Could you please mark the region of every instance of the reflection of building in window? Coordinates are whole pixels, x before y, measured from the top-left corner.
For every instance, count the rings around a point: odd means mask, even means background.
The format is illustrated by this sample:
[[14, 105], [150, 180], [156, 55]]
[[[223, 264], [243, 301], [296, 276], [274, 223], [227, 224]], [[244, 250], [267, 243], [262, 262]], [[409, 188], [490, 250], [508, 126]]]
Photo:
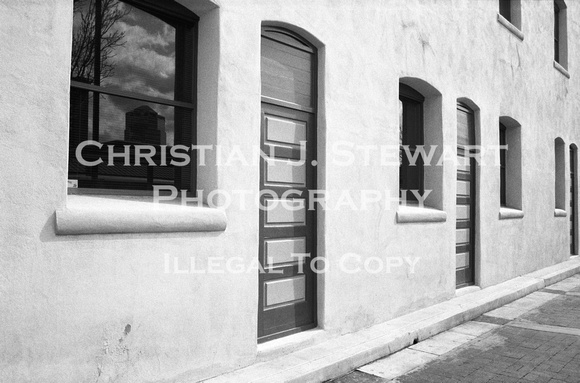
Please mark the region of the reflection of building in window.
[[150, 144], [155, 145], [166, 145], [165, 118], [154, 111], [151, 107], [144, 105], [126, 113], [125, 132], [125, 141]]

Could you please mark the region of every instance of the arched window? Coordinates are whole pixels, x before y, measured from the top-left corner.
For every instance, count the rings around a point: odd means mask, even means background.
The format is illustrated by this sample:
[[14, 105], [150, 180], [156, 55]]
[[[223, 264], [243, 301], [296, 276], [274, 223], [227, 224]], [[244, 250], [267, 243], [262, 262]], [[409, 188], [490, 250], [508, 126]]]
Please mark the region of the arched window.
[[442, 101], [441, 94], [433, 86], [418, 78], [406, 77], [400, 79], [399, 86], [400, 125], [399, 130], [400, 156], [399, 191], [401, 204], [422, 204], [426, 206], [441, 210], [443, 209], [443, 164], [438, 161], [442, 159], [443, 145], [442, 122]]

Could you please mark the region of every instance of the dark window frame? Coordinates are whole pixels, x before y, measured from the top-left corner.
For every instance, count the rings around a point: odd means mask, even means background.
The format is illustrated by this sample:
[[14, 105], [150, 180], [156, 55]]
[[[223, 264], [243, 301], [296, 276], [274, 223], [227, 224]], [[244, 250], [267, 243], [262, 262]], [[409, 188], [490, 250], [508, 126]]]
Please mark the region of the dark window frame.
[[[94, 39], [94, 78], [92, 84], [71, 78], [70, 95], [78, 92], [93, 93], [93, 123], [92, 136], [86, 138], [99, 142], [99, 113], [94, 111], [100, 111], [99, 100], [101, 95], [111, 96], [174, 107], [176, 116], [179, 110], [186, 111], [182, 120], [184, 127], [178, 129], [177, 123], [175, 129], [174, 145], [196, 146], [197, 128], [197, 67], [198, 45], [198, 25], [199, 17], [183, 6], [172, 0], [161, 3], [150, 0], [118, 0], [151, 15], [174, 27], [176, 31], [175, 67], [174, 99], [149, 96], [138, 92], [123, 91], [100, 85], [100, 39]], [[86, 174], [90, 176], [89, 180], [79, 181], [79, 188], [69, 189], [69, 193], [85, 192], [90, 193], [135, 194], [150, 193], [153, 185], [152, 177], [153, 171], [152, 167], [148, 167], [147, 183], [113, 182], [99, 179], [97, 166], [87, 169]], [[174, 168], [173, 186], [194, 193], [196, 189], [196, 151], [189, 151], [190, 163], [186, 166]], [[95, 14], [96, 19], [94, 33], [100, 34], [101, 0], [94, 0], [96, 9]], [[106, 162], [105, 151], [91, 151], [84, 157], [99, 156]], [[72, 140], [69, 144], [69, 153], [74, 153], [76, 148], [71, 148]], [[72, 138], [72, 125], [69, 129]], [[157, 161], [159, 155], [152, 158]], [[69, 161], [74, 154], [69, 154]], [[163, 182], [155, 185], [164, 185]]]
[[[507, 159], [507, 149], [500, 147], [500, 207], [507, 207], [507, 191], [506, 187], [507, 183], [507, 175], [506, 171]], [[500, 121], [499, 126], [499, 142], [500, 146], [507, 146], [506, 133], [507, 128]]]
[[558, 1], [554, 1], [554, 56], [554, 60], [559, 63], [561, 62], [560, 53], [560, 25], [561, 9], [557, 2]]
[[557, 137], [554, 141], [554, 157], [555, 161], [554, 165], [554, 179], [555, 209], [567, 210], [566, 201], [567, 201], [566, 184], [567, 177], [565, 172], [566, 166], [566, 146], [565, 142], [561, 137]]
[[[406, 84], [399, 83], [399, 101], [402, 108], [402, 119], [399, 132], [399, 141], [400, 146], [399, 153], [400, 157], [399, 180], [399, 198], [413, 204], [419, 201], [410, 190], [417, 190], [422, 196], [424, 193], [424, 166], [423, 159], [420, 155], [414, 165], [410, 165], [405, 151], [403, 146], [408, 145], [410, 154], [414, 156], [417, 146], [424, 145], [424, 105], [425, 97], [420, 93]], [[407, 190], [405, 198], [402, 195], [402, 190]], [[413, 109], [416, 114], [413, 114]]]

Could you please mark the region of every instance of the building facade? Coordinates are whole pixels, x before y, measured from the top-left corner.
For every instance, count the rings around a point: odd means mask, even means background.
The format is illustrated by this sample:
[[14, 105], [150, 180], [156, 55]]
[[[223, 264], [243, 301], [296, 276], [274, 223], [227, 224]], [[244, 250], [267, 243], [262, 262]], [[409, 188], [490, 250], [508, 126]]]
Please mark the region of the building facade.
[[[17, 382], [180, 382], [204, 380], [266, 359], [274, 343], [282, 348], [313, 331], [327, 339], [351, 333], [453, 298], [459, 288], [482, 289], [569, 259], [578, 249], [577, 145], [580, 141], [578, 47], [580, 7], [572, 1], [553, 0], [410, 0], [334, 1], [225, 0], [27, 1], [8, 0], [0, 3], [0, 84], [2, 147], [0, 282], [0, 380]], [[125, 117], [135, 109], [148, 118], [146, 132], [138, 132], [141, 116]], [[136, 171], [113, 171], [127, 164]]]

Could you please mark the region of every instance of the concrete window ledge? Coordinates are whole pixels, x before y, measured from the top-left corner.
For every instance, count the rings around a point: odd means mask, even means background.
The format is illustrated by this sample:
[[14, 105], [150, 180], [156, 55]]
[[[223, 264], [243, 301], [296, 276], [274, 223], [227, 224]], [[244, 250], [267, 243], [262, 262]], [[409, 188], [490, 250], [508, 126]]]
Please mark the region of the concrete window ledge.
[[56, 235], [108, 234], [133, 233], [192, 232], [225, 231], [227, 224], [226, 214], [221, 210], [205, 207], [192, 207], [170, 204], [154, 204], [151, 197], [105, 196], [68, 195], [66, 207], [56, 211]]
[[519, 29], [515, 26], [513, 24], [500, 14], [499, 13], [497, 18], [498, 22], [513, 34], [519, 39], [522, 41], [524, 40], [524, 35], [520, 29]]
[[557, 217], [566, 217], [567, 215], [567, 214], [566, 210], [556, 208], [554, 211], [554, 216]]
[[447, 218], [447, 213], [444, 211], [432, 208], [415, 206], [399, 205], [397, 213], [397, 223], [405, 223], [422, 222], [426, 223], [437, 222], [445, 222]]
[[561, 64], [556, 61], [553, 61], [554, 68], [556, 69], [566, 77], [569, 79], [570, 77], [570, 75], [567, 69], [564, 68]]
[[513, 208], [501, 207], [499, 213], [499, 219], [520, 219], [524, 217], [524, 212], [521, 210], [515, 209]]

